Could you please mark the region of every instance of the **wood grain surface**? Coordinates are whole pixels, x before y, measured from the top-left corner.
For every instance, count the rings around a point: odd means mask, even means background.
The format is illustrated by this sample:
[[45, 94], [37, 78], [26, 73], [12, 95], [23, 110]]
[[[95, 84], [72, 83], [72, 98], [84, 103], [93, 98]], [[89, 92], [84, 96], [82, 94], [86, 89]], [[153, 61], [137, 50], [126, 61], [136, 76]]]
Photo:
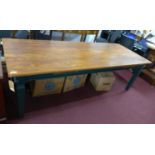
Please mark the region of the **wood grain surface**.
[[51, 41], [20, 39], [2, 39], [3, 43], [4, 53], [6, 61], [7, 69], [9, 77], [13, 77], [26, 76], [43, 74], [50, 73], [58, 73], [71, 72], [83, 70], [90, 70], [108, 68], [123, 67], [127, 67], [145, 64], [150, 64], [151, 62], [135, 53], [122, 46], [118, 44], [106, 43], [91, 43], [77, 42], [55, 41]]

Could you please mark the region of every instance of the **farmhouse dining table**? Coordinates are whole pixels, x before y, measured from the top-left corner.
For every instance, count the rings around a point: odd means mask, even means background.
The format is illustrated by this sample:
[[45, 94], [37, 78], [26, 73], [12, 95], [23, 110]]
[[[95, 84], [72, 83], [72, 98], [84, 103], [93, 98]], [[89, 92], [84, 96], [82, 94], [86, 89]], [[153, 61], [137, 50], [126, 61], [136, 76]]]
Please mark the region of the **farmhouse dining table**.
[[8, 77], [13, 80], [15, 86], [15, 90], [17, 98], [18, 112], [18, 116], [20, 117], [24, 116], [25, 107], [25, 83], [29, 81], [49, 78], [60, 77], [64, 77], [74, 75], [86, 74], [93, 73], [111, 71], [128, 69], [132, 69], [132, 75], [127, 84], [125, 90], [128, 90], [136, 79], [142, 69], [146, 64], [150, 64], [151, 62], [141, 56], [118, 44], [110, 43], [90, 43], [78, 42], [56, 41], [39, 40], [21, 39], [6, 39], [2, 39], [2, 40], [7, 69]]

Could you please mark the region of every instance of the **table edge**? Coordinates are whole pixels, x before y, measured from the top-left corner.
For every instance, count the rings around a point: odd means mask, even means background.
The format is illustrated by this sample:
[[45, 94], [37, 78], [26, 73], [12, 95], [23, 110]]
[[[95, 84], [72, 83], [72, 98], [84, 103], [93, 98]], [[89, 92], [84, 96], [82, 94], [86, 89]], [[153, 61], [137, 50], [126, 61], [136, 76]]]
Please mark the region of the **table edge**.
[[37, 73], [35, 74], [20, 74], [22, 75], [18, 74], [17, 76], [15, 75], [11, 75], [9, 72], [8, 75], [9, 78], [20, 77], [24, 77], [35, 76], [39, 75], [52, 74], [59, 74], [72, 73], [81, 71], [85, 72], [84, 71], [88, 72], [86, 71], [93, 71], [103, 69], [116, 69], [117, 71], [117, 68], [127, 69], [129, 68], [133, 68], [137, 66], [146, 65], [148, 65], [152, 63], [152, 61], [151, 63], [148, 59], [148, 63], [144, 63], [132, 65], [117, 66], [112, 67], [114, 66], [110, 67], [103, 67], [105, 68], [101, 67], [97, 68], [86, 69], [82, 69], [78, 70], [79, 69], [75, 70], [71, 70], [59, 72], [60, 71], [56, 72], [58, 71], [52, 72]]

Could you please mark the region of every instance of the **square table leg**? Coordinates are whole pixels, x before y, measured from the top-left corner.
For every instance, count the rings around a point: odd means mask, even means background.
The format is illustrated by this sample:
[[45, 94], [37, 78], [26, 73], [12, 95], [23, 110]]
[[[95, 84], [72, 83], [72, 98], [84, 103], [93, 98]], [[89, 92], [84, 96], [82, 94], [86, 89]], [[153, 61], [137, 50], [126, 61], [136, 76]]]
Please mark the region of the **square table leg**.
[[127, 86], [126, 86], [125, 90], [129, 90], [129, 89], [132, 85], [136, 79], [139, 75], [144, 66], [145, 65], [141, 65], [139, 66], [138, 66], [132, 69], [133, 73], [133, 74], [129, 81], [128, 82]]
[[16, 82], [15, 85], [16, 94], [17, 102], [18, 113], [18, 117], [23, 117], [24, 116], [25, 104], [25, 83]]

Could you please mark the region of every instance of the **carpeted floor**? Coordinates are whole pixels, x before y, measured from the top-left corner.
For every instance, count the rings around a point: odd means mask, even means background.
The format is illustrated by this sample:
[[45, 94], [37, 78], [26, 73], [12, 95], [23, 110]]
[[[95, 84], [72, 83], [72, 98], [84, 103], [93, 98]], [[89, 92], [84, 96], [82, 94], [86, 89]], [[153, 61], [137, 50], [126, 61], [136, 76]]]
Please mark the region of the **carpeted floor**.
[[155, 88], [139, 77], [132, 88], [129, 91], [125, 92], [124, 89], [129, 78], [131, 74], [127, 71], [121, 71], [116, 73], [116, 77], [117, 79], [111, 91], [105, 93], [101, 92], [101, 93], [95, 91], [89, 82], [87, 82], [86, 86], [77, 90], [67, 93], [59, 95], [53, 95], [41, 97], [37, 97], [33, 98], [29, 95], [27, 95], [26, 100], [26, 110], [24, 118], [20, 119], [14, 118], [10, 119], [7, 123], [50, 123], [54, 124], [61, 123], [77, 124], [90, 123], [104, 123], [108, 124], [119, 123], [155, 123]]

